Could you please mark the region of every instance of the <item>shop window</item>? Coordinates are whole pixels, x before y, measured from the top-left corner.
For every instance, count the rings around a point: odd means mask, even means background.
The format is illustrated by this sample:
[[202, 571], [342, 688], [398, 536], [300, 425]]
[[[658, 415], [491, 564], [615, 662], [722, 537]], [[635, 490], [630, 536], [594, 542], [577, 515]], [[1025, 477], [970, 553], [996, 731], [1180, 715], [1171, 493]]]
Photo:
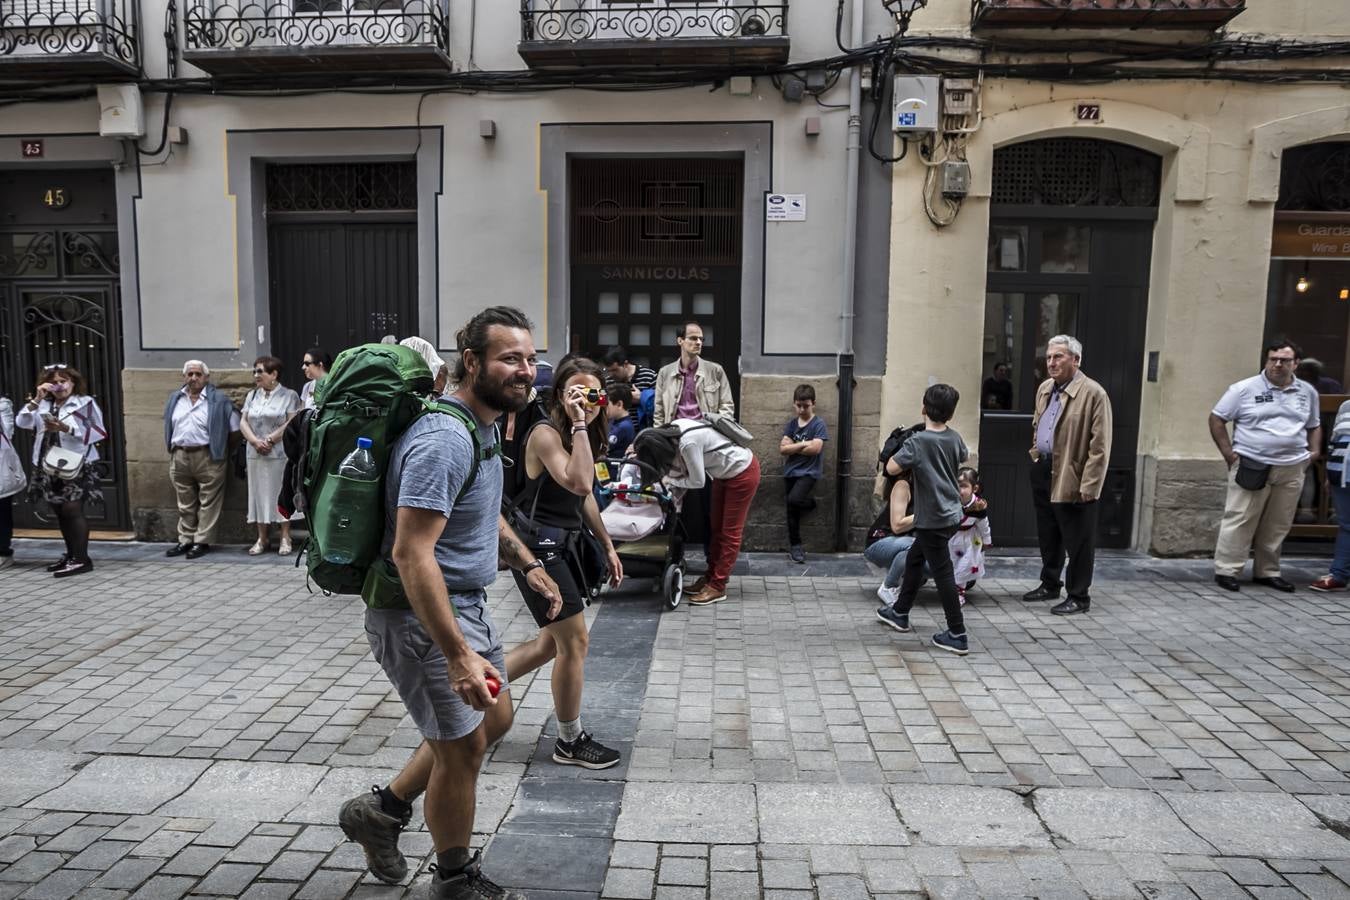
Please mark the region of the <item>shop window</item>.
[[1350, 142], [1330, 142], [1291, 148], [1283, 153], [1280, 190], [1273, 230], [1265, 328], [1267, 339], [1282, 334], [1300, 345], [1305, 358], [1316, 360], [1321, 370], [1323, 391], [1341, 393], [1350, 375], [1350, 190], [1346, 176], [1350, 173]]

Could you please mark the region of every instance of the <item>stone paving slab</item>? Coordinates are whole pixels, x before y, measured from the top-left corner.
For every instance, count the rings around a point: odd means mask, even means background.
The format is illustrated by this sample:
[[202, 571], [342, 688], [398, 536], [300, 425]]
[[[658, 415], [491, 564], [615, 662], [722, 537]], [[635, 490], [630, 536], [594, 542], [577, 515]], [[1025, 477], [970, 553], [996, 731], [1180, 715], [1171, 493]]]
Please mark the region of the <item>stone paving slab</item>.
[[174, 817], [221, 818], [239, 818], [256, 821], [279, 821], [309, 797], [328, 770], [322, 766], [288, 763], [224, 761], [215, 763], [185, 792], [158, 809], [157, 814]]
[[190, 787], [211, 765], [209, 761], [182, 759], [159, 759], [117, 756], [104, 756], [93, 761], [61, 786], [34, 799], [26, 805], [43, 809], [134, 814], [151, 813]]
[[916, 841], [935, 846], [1050, 848], [1051, 841], [1037, 816], [1020, 795], [1008, 790], [959, 786], [897, 785], [890, 788], [894, 804], [906, 826], [917, 835]]
[[883, 786], [818, 785], [812, 784], [769, 784], [756, 786], [761, 839], [766, 842], [788, 844], [824, 844], [894, 846], [907, 845], [908, 839]]
[[1169, 794], [1162, 795], [1186, 824], [1225, 855], [1333, 859], [1350, 859], [1350, 842], [1328, 828], [1307, 808], [1294, 798], [1277, 794], [1258, 794], [1209, 793]]
[[629, 783], [624, 792], [621, 809], [614, 835], [616, 839], [628, 841], [666, 841], [686, 843], [756, 843], [759, 838], [754, 787], [747, 784]]
[[1080, 789], [1041, 789], [1032, 798], [1036, 810], [1049, 830], [1075, 848], [1146, 853], [1212, 854], [1216, 849], [1185, 826], [1164, 797], [1145, 791]]
[[93, 757], [89, 755], [58, 751], [42, 751], [27, 749], [0, 749], [0, 771], [5, 775], [0, 780], [0, 806], [19, 806], [40, 795], [59, 787], [68, 781], [80, 767], [92, 761]]

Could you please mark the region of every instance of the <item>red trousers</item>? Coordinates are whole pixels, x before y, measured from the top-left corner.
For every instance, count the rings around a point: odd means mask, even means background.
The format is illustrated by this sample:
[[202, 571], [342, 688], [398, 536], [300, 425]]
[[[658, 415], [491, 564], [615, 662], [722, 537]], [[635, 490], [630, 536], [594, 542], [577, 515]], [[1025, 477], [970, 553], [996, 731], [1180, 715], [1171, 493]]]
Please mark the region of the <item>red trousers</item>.
[[746, 520], [760, 480], [760, 464], [754, 456], [745, 471], [729, 480], [714, 480], [711, 512], [707, 585], [719, 591], [724, 591], [740, 550]]

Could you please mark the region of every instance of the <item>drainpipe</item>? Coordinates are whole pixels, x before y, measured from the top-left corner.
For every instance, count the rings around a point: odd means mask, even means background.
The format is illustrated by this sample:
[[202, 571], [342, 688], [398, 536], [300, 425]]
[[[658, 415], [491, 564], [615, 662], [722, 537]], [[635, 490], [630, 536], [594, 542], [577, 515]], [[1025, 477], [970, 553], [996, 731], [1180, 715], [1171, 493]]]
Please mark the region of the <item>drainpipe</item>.
[[[850, 516], [850, 495], [853, 437], [854, 351], [853, 343], [858, 223], [859, 179], [861, 152], [861, 128], [862, 64], [854, 64], [850, 79], [848, 128], [846, 148], [846, 203], [844, 228], [840, 350], [837, 364], [839, 413], [834, 542], [836, 552], [847, 551]], [[864, 0], [852, 0], [850, 46], [857, 47], [863, 42], [864, 19]]]

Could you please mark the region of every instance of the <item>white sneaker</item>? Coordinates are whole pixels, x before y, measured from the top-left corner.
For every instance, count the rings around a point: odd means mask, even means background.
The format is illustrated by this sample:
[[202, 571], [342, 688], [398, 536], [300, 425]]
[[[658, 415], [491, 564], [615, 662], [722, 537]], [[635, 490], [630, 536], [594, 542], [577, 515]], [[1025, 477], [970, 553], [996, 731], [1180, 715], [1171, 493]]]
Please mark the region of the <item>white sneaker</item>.
[[893, 606], [898, 599], [899, 591], [899, 587], [888, 587], [883, 584], [878, 587], [876, 592], [881, 601], [888, 606]]

